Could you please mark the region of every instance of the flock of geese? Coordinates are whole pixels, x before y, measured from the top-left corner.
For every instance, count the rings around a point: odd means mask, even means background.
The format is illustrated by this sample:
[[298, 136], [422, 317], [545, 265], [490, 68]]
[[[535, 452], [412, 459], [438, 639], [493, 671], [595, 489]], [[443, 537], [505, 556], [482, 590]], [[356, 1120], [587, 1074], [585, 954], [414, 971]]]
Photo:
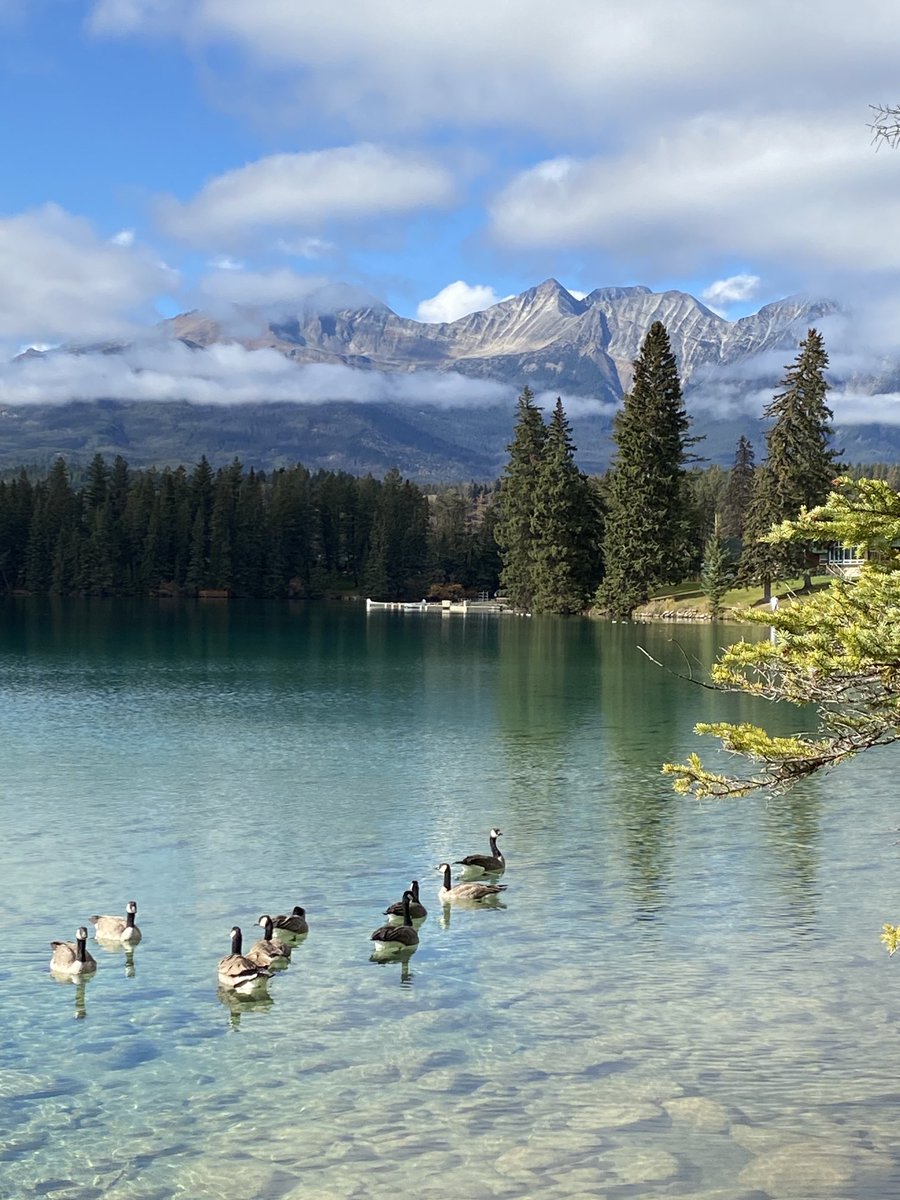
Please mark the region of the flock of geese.
[[[274, 971], [288, 967], [292, 949], [304, 939], [309, 931], [305, 910], [297, 904], [290, 913], [273, 916], [262, 914], [256, 923], [264, 933], [244, 954], [242, 929], [236, 925], [231, 930], [231, 952], [219, 960], [217, 971], [219, 986], [240, 996], [257, 997], [265, 994]], [[444, 875], [437, 896], [443, 905], [458, 904], [478, 905], [505, 892], [507, 885], [483, 880], [498, 877], [506, 870], [506, 860], [496, 844], [503, 831], [493, 827], [489, 832], [490, 854], [470, 854], [451, 865], [462, 866], [461, 881], [452, 885], [450, 863], [444, 862], [435, 868]], [[401, 899], [383, 911], [389, 920], [371, 933], [375, 957], [384, 957], [413, 950], [419, 943], [418, 930], [428, 913], [420, 899], [418, 880], [413, 880]], [[77, 980], [96, 971], [97, 962], [87, 949], [88, 928], [80, 926], [73, 942], [53, 941], [50, 971], [56, 978]], [[136, 923], [137, 902], [128, 901], [125, 916], [96, 915], [89, 918], [96, 942], [108, 949], [122, 947], [131, 952], [143, 937]]]

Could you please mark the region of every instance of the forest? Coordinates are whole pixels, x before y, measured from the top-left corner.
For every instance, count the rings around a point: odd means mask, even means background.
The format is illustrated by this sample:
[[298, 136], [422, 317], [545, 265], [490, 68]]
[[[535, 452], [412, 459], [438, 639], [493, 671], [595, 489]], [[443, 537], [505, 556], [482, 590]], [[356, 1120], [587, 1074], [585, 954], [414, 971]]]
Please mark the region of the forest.
[[[766, 410], [765, 461], [757, 466], [753, 446], [741, 437], [730, 470], [703, 463], [701, 446], [691, 437], [676, 368], [664, 326], [656, 322], [644, 342], [633, 382], [614, 425], [615, 459], [605, 477], [581, 473], [561, 400], [547, 421], [527, 388], [521, 394], [505, 474], [493, 484], [436, 485], [426, 489], [390, 469], [382, 479], [289, 466], [268, 473], [244, 468], [239, 459], [215, 470], [204, 456], [192, 467], [135, 470], [119, 455], [110, 463], [99, 454], [85, 467], [57, 457], [49, 471], [23, 467], [0, 479], [0, 589], [8, 593], [123, 596], [224, 594], [250, 598], [295, 598], [350, 594], [382, 599], [450, 598], [502, 591], [515, 606], [537, 612], [578, 613], [592, 607], [625, 617], [659, 586], [699, 577], [712, 595], [731, 579], [768, 586], [802, 568], [802, 552], [761, 541], [772, 526], [823, 500], [840, 466], [831, 438], [824, 372], [828, 362], [820, 335], [811, 329], [778, 394]], [[900, 489], [900, 465], [869, 465], [864, 473]]]

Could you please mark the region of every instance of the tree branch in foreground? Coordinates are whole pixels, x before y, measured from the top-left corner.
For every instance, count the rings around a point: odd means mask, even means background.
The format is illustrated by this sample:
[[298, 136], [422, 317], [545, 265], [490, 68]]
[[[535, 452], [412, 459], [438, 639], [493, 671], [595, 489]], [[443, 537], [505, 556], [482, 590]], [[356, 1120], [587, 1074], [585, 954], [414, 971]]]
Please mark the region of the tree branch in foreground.
[[663, 765], [678, 792], [700, 796], [738, 796], [766, 788], [783, 791], [799, 781], [873, 747], [900, 741], [900, 575], [894, 543], [900, 541], [900, 497], [881, 481], [839, 479], [825, 506], [802, 512], [796, 521], [782, 524], [768, 536], [772, 541], [839, 542], [879, 554], [883, 561], [866, 564], [857, 583], [836, 581], [801, 604], [785, 606], [774, 613], [749, 610], [746, 619], [775, 627], [775, 641], [738, 642], [727, 648], [711, 670], [712, 686], [724, 692], [737, 692], [816, 709], [816, 733], [778, 737], [753, 724], [703, 723], [695, 731], [718, 737], [724, 750], [762, 768], [756, 773], [742, 778], [707, 771], [698, 755], [691, 754], [686, 763]]

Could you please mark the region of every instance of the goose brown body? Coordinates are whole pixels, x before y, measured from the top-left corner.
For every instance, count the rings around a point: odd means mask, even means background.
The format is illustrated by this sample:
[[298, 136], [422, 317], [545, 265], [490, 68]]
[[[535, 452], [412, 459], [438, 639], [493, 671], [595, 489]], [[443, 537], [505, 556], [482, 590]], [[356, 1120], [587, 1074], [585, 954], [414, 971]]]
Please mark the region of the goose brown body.
[[442, 903], [451, 903], [459, 901], [481, 901], [491, 897], [496, 896], [508, 889], [506, 884], [493, 884], [474, 882], [464, 882], [451, 886], [451, 868], [449, 864], [443, 863], [436, 868], [443, 872], [443, 881], [438, 894]]
[[142, 938], [142, 933], [135, 923], [137, 908], [136, 902], [132, 900], [127, 903], [125, 917], [106, 915], [94, 915], [89, 918], [90, 923], [94, 926], [94, 934], [98, 941], [115, 942], [121, 942], [125, 944], [136, 945]]
[[96, 960], [86, 951], [87, 928], [83, 926], [77, 930], [74, 942], [54, 941], [50, 943], [53, 952], [49, 969], [57, 974], [72, 976], [88, 974], [94, 972], [97, 968]]
[[242, 954], [242, 931], [236, 926], [231, 929], [231, 952], [218, 961], [218, 980], [221, 985], [245, 995], [258, 994], [267, 990], [268, 982], [272, 972], [262, 964], [253, 961]]
[[295, 905], [290, 914], [278, 914], [273, 919], [273, 927], [277, 932], [298, 936], [306, 934], [309, 932], [305, 911], [300, 905]]
[[502, 831], [496, 828], [492, 828], [489, 833], [490, 855], [472, 854], [454, 862], [454, 864], [463, 866], [465, 875], [490, 874], [499, 874], [505, 871], [506, 865], [505, 859], [497, 844], [497, 838], [502, 835]]
[[376, 945], [376, 950], [389, 951], [406, 949], [417, 946], [419, 941], [419, 936], [412, 924], [410, 907], [413, 896], [412, 892], [408, 890], [403, 895], [404, 915], [403, 924], [384, 924], [371, 933], [371, 939]]
[[[409, 907], [412, 920], [423, 920], [427, 915], [427, 910], [421, 902], [419, 896], [419, 884], [417, 880], [412, 880], [409, 889], [412, 895]], [[405, 914], [405, 907], [403, 899], [384, 909], [384, 915], [402, 918]]]
[[291, 948], [279, 939], [273, 938], [273, 919], [267, 915], [262, 915], [256, 923], [264, 929], [263, 938], [257, 941], [247, 952], [246, 957], [252, 961], [265, 967], [271, 967], [284, 968], [290, 963]]

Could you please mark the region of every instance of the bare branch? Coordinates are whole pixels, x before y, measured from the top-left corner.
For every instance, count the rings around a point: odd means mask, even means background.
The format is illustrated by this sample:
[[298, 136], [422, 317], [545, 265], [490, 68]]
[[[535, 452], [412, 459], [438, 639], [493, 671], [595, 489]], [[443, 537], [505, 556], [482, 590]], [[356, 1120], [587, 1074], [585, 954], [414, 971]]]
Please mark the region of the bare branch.
[[900, 106], [894, 105], [874, 105], [868, 105], [875, 115], [873, 120], [868, 127], [872, 132], [872, 141], [878, 150], [885, 144], [891, 148], [896, 148], [900, 143]]
[[680, 644], [675, 642], [688, 664], [690, 673], [686, 675], [675, 671], [649, 653], [646, 649], [638, 644], [637, 649], [654, 664], [676, 678], [713, 691], [723, 691], [727, 689], [696, 678], [693, 673], [693, 669], [687, 656]]

